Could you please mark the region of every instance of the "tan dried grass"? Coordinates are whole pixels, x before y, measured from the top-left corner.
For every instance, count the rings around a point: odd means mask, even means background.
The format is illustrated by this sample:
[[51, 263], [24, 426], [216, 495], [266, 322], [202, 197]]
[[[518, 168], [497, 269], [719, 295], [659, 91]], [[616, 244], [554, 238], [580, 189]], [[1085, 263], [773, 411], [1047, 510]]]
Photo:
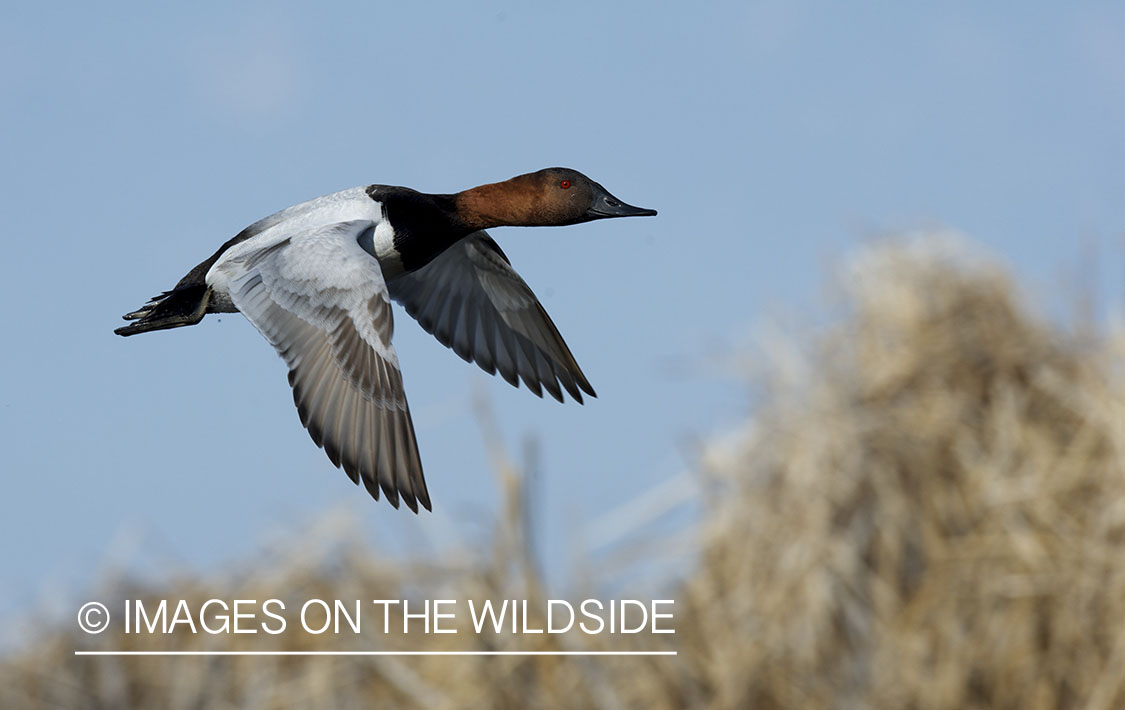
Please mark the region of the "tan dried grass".
[[[755, 411], [741, 432], [709, 447], [700, 465], [702, 512], [695, 534], [698, 560], [686, 579], [666, 582], [676, 605], [675, 637], [605, 637], [580, 634], [515, 638], [505, 635], [300, 637], [302, 649], [321, 640], [325, 648], [444, 650], [531, 648], [546, 650], [674, 649], [679, 656], [635, 658], [77, 658], [75, 648], [275, 649], [292, 647], [290, 637], [112, 636], [81, 637], [65, 627], [7, 656], [0, 664], [0, 707], [411, 707], [1020, 708], [1112, 708], [1125, 706], [1125, 395], [1120, 374], [1122, 339], [1078, 337], [1028, 314], [1002, 272], [938, 241], [871, 247], [843, 276], [845, 311], [839, 324], [810, 343], [770, 343], [767, 351], [788, 353], [755, 377]], [[210, 598], [525, 598], [541, 601], [547, 596], [528, 545], [523, 478], [487, 429], [508, 503], [497, 522], [493, 548], [472, 559], [415, 564], [388, 561], [366, 547], [340, 542], [331, 564], [298, 553], [270, 557], [236, 580], [177, 580], [157, 589], [120, 589], [120, 596]]]

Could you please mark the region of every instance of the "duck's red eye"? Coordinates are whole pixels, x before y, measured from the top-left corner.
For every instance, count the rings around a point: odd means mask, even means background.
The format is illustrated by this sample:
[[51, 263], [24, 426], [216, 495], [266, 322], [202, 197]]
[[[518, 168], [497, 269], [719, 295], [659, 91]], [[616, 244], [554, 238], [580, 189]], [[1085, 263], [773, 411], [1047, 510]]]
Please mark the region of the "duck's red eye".
[[560, 187], [563, 189], [567, 189], [571, 186], [571, 182], [568, 180], [562, 180], [560, 183]]

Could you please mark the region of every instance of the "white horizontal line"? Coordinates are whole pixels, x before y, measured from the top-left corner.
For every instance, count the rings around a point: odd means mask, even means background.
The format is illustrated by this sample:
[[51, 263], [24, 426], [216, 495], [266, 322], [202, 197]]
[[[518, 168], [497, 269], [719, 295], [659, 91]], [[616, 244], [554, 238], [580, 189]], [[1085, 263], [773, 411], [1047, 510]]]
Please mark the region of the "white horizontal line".
[[677, 651], [74, 651], [75, 656], [677, 656]]

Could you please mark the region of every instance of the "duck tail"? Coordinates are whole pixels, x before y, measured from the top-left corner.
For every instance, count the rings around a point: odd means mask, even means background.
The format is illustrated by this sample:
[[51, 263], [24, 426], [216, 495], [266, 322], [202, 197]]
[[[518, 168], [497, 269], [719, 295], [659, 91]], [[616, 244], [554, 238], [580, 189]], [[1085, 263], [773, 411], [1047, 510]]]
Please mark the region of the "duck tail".
[[146, 304], [139, 309], [123, 316], [125, 320], [136, 321], [128, 325], [115, 329], [115, 333], [122, 336], [129, 336], [145, 332], [193, 325], [201, 321], [206, 313], [211, 297], [211, 288], [202, 284], [194, 284], [186, 286], [180, 286], [154, 297]]

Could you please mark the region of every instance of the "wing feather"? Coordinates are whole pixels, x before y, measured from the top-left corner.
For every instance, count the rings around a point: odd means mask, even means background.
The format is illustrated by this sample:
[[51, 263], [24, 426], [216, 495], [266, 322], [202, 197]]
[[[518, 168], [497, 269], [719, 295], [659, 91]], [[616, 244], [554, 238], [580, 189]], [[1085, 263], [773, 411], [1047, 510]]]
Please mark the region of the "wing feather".
[[392, 346], [393, 316], [385, 283], [376, 261], [359, 247], [358, 239], [375, 225], [372, 221], [354, 220], [306, 231], [254, 250], [244, 250], [215, 264], [218, 279], [225, 280], [234, 304], [277, 350], [289, 367], [289, 380], [300, 419], [315, 443], [357, 484], [361, 482], [374, 498], [382, 494], [397, 508], [401, 498], [411, 510], [431, 507], [396, 356]]
[[537, 298], [492, 239], [483, 230], [470, 235], [446, 250], [423, 268], [397, 277], [387, 283], [390, 297], [402, 304], [424, 329], [467, 361], [474, 361], [486, 372], [500, 375], [515, 387], [521, 380], [534, 393], [541, 397], [543, 389], [562, 402], [564, 388], [576, 401], [582, 402], [582, 391], [592, 396], [596, 395], [556, 327]]

